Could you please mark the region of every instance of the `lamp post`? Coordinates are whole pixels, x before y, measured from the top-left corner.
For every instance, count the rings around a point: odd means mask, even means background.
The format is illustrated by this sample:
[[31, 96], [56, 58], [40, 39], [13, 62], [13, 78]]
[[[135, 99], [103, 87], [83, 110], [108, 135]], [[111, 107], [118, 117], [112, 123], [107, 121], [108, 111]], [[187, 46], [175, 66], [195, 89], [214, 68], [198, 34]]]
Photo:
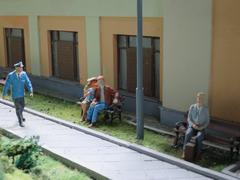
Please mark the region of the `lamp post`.
[[137, 139], [143, 139], [144, 137], [144, 131], [143, 112], [143, 65], [142, 46], [142, 0], [137, 0], [137, 79], [136, 98], [136, 112], [137, 130]]

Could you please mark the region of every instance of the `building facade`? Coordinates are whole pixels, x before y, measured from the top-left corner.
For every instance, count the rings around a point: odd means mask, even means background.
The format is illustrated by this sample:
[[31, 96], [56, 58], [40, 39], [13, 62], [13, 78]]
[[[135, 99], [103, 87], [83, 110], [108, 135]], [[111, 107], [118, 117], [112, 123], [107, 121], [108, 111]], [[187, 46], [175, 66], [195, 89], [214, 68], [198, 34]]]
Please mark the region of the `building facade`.
[[[80, 97], [81, 85], [85, 84], [87, 78], [101, 74], [104, 75], [107, 83], [117, 89], [126, 97], [125, 109], [129, 111], [135, 111], [136, 63], [136, 0], [82, 0], [66, 1], [62, 0], [22, 1], [12, 0], [14, 1], [0, 1], [0, 63], [1, 71], [8, 71], [18, 58], [22, 58], [26, 66], [27, 73], [31, 73], [35, 88], [46, 93], [52, 92], [71, 97]], [[240, 123], [240, 72], [238, 68], [240, 64], [240, 47], [239, 43], [240, 35], [239, 10], [240, 4], [239, 0], [143, 0], [143, 34], [144, 92], [145, 96], [144, 103], [144, 109], [145, 113], [159, 118], [162, 123], [172, 125], [178, 120], [182, 118], [182, 115], [195, 100], [195, 96], [198, 91], [206, 92], [208, 98], [207, 101], [213, 118]]]

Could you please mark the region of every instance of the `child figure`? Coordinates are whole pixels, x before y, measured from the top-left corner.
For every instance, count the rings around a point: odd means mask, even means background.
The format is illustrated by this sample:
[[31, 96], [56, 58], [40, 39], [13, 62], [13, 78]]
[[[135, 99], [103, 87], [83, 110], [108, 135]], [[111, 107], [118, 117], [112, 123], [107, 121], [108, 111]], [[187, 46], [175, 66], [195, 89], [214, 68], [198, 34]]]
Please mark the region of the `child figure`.
[[82, 110], [82, 117], [81, 121], [85, 121], [86, 115], [86, 113], [88, 109], [91, 102], [93, 101], [94, 97], [95, 89], [97, 86], [97, 79], [96, 77], [92, 77], [87, 80], [87, 83], [84, 88], [84, 99], [80, 104], [80, 106]]
[[92, 85], [92, 83], [90, 83], [89, 87], [86, 91], [85, 89], [84, 97], [85, 97], [82, 103], [84, 102], [85, 103], [90, 103], [94, 98], [95, 88], [91, 87]]

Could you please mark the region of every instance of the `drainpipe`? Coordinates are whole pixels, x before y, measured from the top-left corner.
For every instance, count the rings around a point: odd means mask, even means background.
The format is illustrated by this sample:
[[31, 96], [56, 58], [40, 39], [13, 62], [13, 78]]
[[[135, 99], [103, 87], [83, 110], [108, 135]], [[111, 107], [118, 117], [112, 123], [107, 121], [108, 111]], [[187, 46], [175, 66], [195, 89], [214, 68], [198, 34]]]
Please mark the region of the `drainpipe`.
[[142, 46], [142, 0], [137, 0], [137, 79], [136, 98], [136, 112], [137, 130], [137, 139], [143, 139], [144, 137], [144, 131], [143, 112], [143, 65]]

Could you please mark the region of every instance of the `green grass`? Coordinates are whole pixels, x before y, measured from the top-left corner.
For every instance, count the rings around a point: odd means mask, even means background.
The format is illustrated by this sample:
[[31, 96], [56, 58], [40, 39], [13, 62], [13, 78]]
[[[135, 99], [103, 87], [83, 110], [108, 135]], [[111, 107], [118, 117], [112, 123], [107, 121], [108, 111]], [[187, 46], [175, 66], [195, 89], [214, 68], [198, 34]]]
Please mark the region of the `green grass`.
[[[144, 133], [144, 140], [136, 140], [136, 128], [133, 126], [123, 122], [114, 121], [112, 125], [106, 123], [102, 120], [100, 120], [95, 128], [95, 130], [99, 131], [118, 138], [134, 143], [139, 144], [144, 146], [155, 150], [161, 152], [180, 158], [182, 151], [181, 149], [175, 149], [171, 147], [173, 141], [172, 137], [158, 134], [151, 131], [145, 130]], [[80, 122], [80, 112], [79, 107], [77, 104], [70, 102], [51, 97], [46, 96], [39, 94], [35, 94], [33, 98], [31, 98], [26, 94], [26, 106], [36, 110], [59, 118], [79, 124], [81, 126], [87, 126], [87, 124]], [[217, 151], [215, 153], [215, 149], [208, 149], [204, 156], [202, 161], [196, 163], [204, 167], [220, 171], [225, 167], [231, 163], [228, 159], [229, 154], [224, 153]], [[216, 156], [217, 153], [220, 156]]]
[[[85, 174], [76, 170], [72, 169], [67, 167], [61, 163], [49, 157], [44, 155], [39, 158], [39, 163], [33, 170], [34, 173], [31, 174], [33, 178], [34, 179], [39, 180], [37, 179], [47, 180], [45, 179], [54, 180], [89, 180], [90, 178]], [[35, 175], [39, 173], [40, 170], [41, 174], [40, 176]]]
[[39, 165], [38, 165], [34, 168], [32, 173], [29, 174], [25, 173], [21, 170], [15, 168], [13, 173], [6, 173], [5, 176], [6, 180], [55, 180], [89, 180], [90, 178], [85, 174], [76, 170], [67, 167], [61, 163], [47, 156], [43, 155], [44, 156], [40, 156], [39, 161]]
[[8, 173], [5, 174], [5, 179], [8, 180], [32, 180], [32, 177], [28, 174], [24, 173], [23, 171], [16, 169], [15, 169], [13, 173], [10, 174]]
[[[32, 169], [29, 173], [25, 173], [25, 172], [14, 167], [13, 172], [4, 174], [6, 180], [90, 180], [90, 178], [84, 173], [74, 169], [72, 169], [64, 165], [60, 162], [46, 155], [43, 154], [39, 156], [39, 158], [37, 162], [37, 166]], [[9, 138], [0, 135], [1, 136], [0, 141], [0, 147], [3, 142], [10, 140], [9, 139]], [[1, 177], [0, 180], [2, 180]]]

